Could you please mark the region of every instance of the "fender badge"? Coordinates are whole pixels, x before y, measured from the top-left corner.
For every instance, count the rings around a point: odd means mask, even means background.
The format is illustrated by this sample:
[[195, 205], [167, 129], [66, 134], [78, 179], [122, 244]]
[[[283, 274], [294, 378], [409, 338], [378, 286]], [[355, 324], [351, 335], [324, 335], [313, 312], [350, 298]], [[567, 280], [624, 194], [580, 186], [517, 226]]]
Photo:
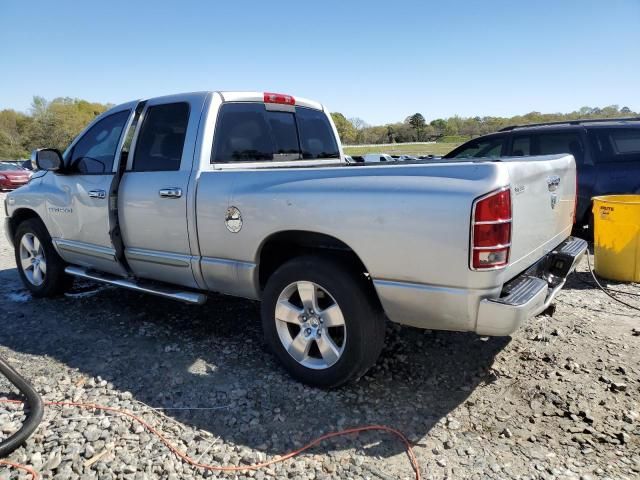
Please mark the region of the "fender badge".
[[238, 233], [241, 229], [243, 223], [240, 210], [234, 206], [232, 206], [227, 209], [225, 217], [225, 223], [226, 227], [230, 232], [234, 233]]

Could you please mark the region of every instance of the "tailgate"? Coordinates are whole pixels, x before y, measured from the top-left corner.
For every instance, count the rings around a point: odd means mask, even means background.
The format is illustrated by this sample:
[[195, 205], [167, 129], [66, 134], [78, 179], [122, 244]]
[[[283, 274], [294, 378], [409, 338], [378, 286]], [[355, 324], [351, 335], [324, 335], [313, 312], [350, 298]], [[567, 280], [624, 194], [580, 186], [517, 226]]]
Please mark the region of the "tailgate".
[[575, 205], [576, 173], [573, 155], [549, 155], [545, 156], [504, 158], [503, 160], [508, 166], [511, 191], [512, 213], [512, 222], [511, 247], [509, 265], [506, 270], [507, 278], [511, 278], [526, 269], [559, 244], [570, 235], [573, 224], [573, 216]]

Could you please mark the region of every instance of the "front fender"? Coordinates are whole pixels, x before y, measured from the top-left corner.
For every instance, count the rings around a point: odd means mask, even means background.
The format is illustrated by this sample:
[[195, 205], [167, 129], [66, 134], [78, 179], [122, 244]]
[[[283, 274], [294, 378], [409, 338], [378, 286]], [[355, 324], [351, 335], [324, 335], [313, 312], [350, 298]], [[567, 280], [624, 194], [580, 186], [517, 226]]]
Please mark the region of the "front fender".
[[4, 220], [5, 224], [4, 223], [5, 234], [11, 245], [15, 246], [14, 244], [15, 232], [18, 225], [25, 220], [32, 218], [36, 218], [42, 221], [42, 219], [38, 213], [32, 209], [26, 208], [18, 208], [13, 212], [11, 216], [7, 216]]
[[10, 217], [5, 217], [4, 220], [4, 229], [5, 235], [10, 245], [15, 246], [14, 243], [14, 234], [11, 219]]

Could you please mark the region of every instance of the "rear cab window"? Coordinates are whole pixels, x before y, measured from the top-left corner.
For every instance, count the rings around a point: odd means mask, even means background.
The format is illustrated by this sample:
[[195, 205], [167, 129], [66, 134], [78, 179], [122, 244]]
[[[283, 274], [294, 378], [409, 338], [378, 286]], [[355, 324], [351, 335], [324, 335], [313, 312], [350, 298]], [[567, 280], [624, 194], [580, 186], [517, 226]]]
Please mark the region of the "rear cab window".
[[332, 159], [340, 159], [340, 152], [331, 125], [325, 113], [319, 110], [296, 105], [295, 111], [284, 111], [267, 109], [265, 104], [248, 102], [231, 102], [221, 105], [218, 116], [211, 158], [211, 163], [258, 162], [283, 162], [303, 160]]

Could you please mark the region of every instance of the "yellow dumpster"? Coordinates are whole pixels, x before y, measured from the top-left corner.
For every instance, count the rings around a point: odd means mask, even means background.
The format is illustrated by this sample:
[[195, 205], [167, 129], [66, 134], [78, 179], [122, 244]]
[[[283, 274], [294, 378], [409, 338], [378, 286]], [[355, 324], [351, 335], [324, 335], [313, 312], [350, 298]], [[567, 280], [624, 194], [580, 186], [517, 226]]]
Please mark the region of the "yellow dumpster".
[[609, 195], [593, 197], [594, 233], [595, 269], [597, 274], [604, 278], [621, 281], [640, 282], [640, 195]]

